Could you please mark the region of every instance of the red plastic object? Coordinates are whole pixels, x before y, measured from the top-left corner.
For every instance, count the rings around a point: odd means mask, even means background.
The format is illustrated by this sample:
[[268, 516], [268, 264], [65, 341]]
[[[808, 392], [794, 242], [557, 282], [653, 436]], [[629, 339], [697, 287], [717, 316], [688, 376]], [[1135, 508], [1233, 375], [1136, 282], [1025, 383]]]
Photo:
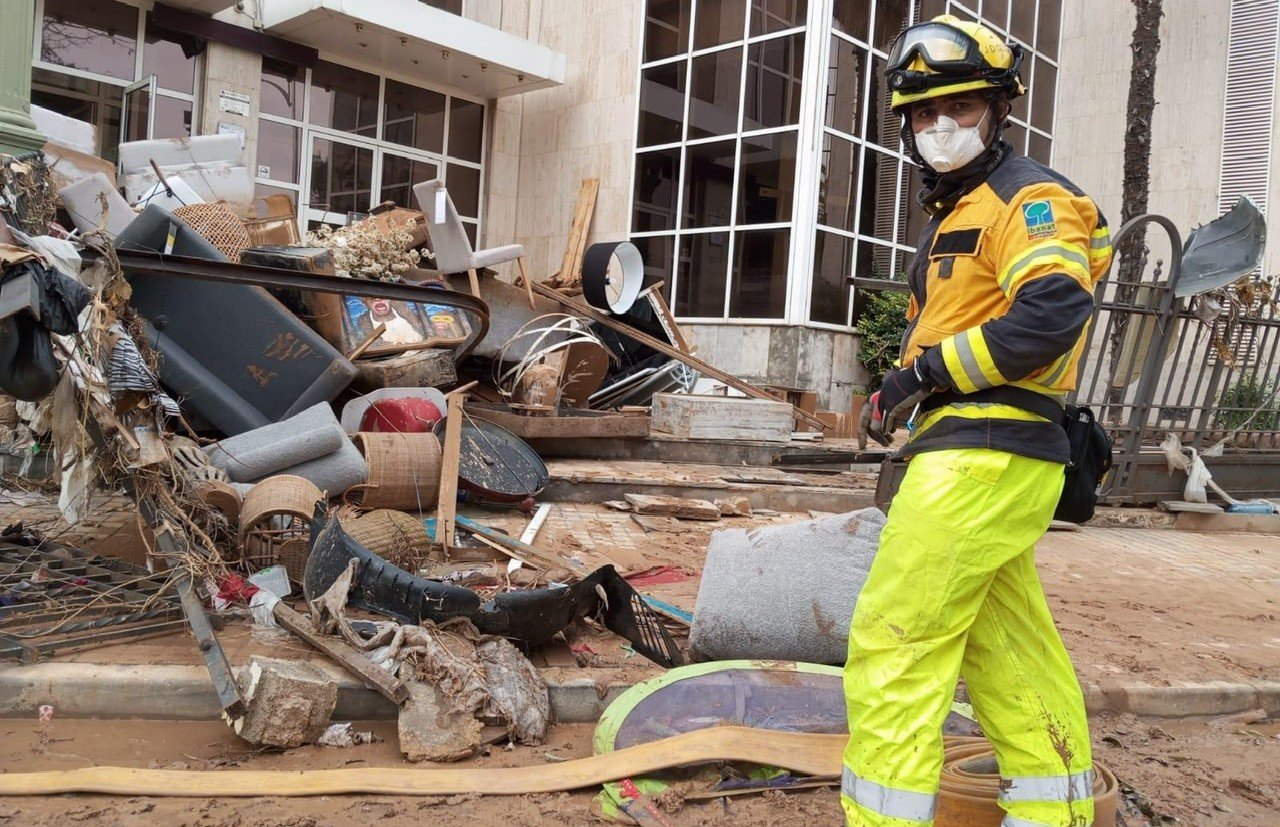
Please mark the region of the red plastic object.
[[371, 404], [362, 417], [360, 430], [369, 432], [430, 433], [437, 422], [443, 418], [443, 414], [433, 402], [420, 398], [406, 397], [380, 400]]

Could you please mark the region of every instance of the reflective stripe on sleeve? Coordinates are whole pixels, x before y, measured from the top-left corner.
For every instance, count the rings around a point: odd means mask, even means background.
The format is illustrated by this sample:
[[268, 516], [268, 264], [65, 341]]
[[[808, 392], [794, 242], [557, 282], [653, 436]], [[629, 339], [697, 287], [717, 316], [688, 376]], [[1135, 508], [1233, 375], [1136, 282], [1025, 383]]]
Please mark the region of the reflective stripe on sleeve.
[[1093, 785], [1093, 774], [1091, 769], [1067, 776], [1031, 776], [1003, 779], [999, 796], [1001, 801], [1009, 802], [1080, 801], [1092, 797]]
[[1096, 259], [1100, 259], [1111, 255], [1112, 251], [1109, 229], [1105, 226], [1096, 230], [1091, 234], [1090, 247], [1090, 257]]
[[862, 807], [887, 817], [926, 823], [933, 819], [936, 802], [936, 795], [892, 788], [859, 777], [846, 766], [842, 773], [842, 793]]
[[1023, 277], [1030, 273], [1035, 266], [1047, 263], [1061, 265], [1066, 271], [1077, 275], [1086, 281], [1090, 281], [1089, 258], [1080, 246], [1058, 239], [1052, 239], [1028, 248], [1003, 269], [998, 279], [999, 286], [1008, 297], [1012, 298]]
[[957, 387], [962, 393], [972, 393], [977, 390], [1007, 383], [996, 366], [980, 327], [974, 327], [943, 340], [941, 344], [945, 365]]

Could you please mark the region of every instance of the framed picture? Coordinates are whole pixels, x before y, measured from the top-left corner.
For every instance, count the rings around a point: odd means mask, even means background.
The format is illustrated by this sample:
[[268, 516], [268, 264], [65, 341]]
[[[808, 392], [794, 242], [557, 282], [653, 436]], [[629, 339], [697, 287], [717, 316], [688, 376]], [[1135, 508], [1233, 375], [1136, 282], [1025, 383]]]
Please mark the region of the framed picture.
[[381, 324], [386, 329], [362, 351], [362, 356], [378, 356], [434, 347], [448, 347], [464, 341], [470, 332], [466, 317], [455, 308], [428, 303], [396, 301], [369, 297], [313, 294], [316, 300], [312, 302], [319, 332], [344, 354], [350, 354], [368, 341]]

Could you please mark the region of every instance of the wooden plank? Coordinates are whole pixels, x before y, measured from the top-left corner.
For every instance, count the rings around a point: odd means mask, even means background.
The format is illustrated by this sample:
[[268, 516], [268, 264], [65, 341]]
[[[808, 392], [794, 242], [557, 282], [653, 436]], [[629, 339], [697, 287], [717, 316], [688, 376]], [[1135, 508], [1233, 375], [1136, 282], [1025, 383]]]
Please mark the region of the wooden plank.
[[1188, 512], [1176, 513], [1174, 528], [1181, 531], [1213, 533], [1221, 532], [1231, 533], [1280, 534], [1280, 515], [1272, 515], [1245, 513], [1208, 514]]
[[564, 286], [571, 286], [581, 283], [581, 268], [587, 240], [589, 227], [596, 203], [600, 182], [599, 178], [589, 178], [582, 181], [560, 270], [555, 283]]
[[367, 687], [378, 692], [398, 705], [408, 700], [409, 693], [406, 685], [386, 670], [376, 665], [363, 653], [339, 638], [321, 634], [314, 629], [309, 618], [291, 609], [282, 602], [276, 602], [273, 612], [276, 622], [328, 656], [361, 679]]
[[650, 418], [646, 416], [624, 415], [605, 412], [583, 411], [570, 412], [565, 410], [556, 416], [524, 416], [493, 406], [473, 406], [470, 410], [474, 418], [487, 420], [508, 430], [523, 439], [641, 438], [649, 437], [650, 431]]
[[[551, 299], [581, 315], [668, 356], [694, 368], [703, 374], [727, 385], [753, 398], [777, 401], [772, 395], [752, 384], [725, 372], [698, 357], [682, 352], [676, 348], [612, 317], [547, 285], [535, 283], [531, 286], [535, 292], [544, 297]], [[817, 418], [798, 409], [793, 409], [793, 418], [820, 429], [823, 425]]]
[[466, 393], [448, 396], [448, 408], [446, 416], [445, 438], [442, 448], [442, 459], [437, 517], [439, 528], [438, 535], [447, 552], [456, 544], [455, 521], [459, 475], [462, 423]]
[[653, 431], [691, 439], [734, 440], [780, 442], [791, 442], [793, 423], [792, 411], [796, 409], [788, 403], [774, 400], [769, 401], [737, 397], [705, 396], [660, 393], [652, 397], [651, 427]]
[[529, 304], [531, 309], [537, 310], [532, 290], [531, 281], [526, 271], [524, 257], [521, 256], [516, 259], [517, 267], [519, 271], [520, 279], [523, 283]]
[[386, 331], [386, 323], [381, 323], [355, 348], [351, 352], [347, 357], [348, 361], [353, 361], [361, 357]]
[[657, 319], [670, 340], [680, 351], [692, 355], [696, 353], [696, 349], [690, 346], [669, 307], [660, 290], [661, 282], [647, 289], [648, 299]]
[[721, 516], [719, 507], [707, 500], [660, 495], [649, 495], [626, 493], [623, 498], [632, 505], [635, 514], [642, 515], [670, 516], [682, 519], [710, 521], [718, 521]]
[[500, 547], [503, 552], [527, 565], [531, 565], [544, 571], [548, 571], [557, 568], [564, 569], [580, 577], [590, 574], [591, 570], [586, 564], [560, 556], [554, 552], [536, 548], [506, 534], [462, 516], [457, 516], [457, 524], [491, 546]]

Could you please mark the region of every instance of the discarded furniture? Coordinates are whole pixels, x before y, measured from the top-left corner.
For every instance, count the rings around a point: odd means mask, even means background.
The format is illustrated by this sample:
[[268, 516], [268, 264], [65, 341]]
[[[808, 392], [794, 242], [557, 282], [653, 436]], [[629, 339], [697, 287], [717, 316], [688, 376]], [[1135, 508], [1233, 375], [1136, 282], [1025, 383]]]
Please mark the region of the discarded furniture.
[[126, 197], [130, 203], [136, 203], [163, 179], [178, 177], [205, 202], [225, 201], [239, 214], [247, 214], [249, 205], [254, 199], [253, 179], [247, 167], [239, 136], [226, 134], [123, 142], [119, 148], [119, 161]]
[[711, 536], [689, 637], [692, 648], [712, 659], [792, 659], [815, 663], [843, 663], [847, 655], [847, 637], [854, 605], [870, 568], [886, 517], [874, 507], [851, 513], [786, 525], [720, 531]]
[[259, 482], [245, 497], [241, 512], [238, 536], [243, 552], [243, 561], [247, 568], [254, 571], [279, 563], [285, 566], [291, 580], [301, 583], [309, 550], [310, 528], [309, 515], [323, 498], [322, 492], [311, 482], [301, 477], [289, 475], [278, 475]]
[[534, 306], [530, 280], [525, 270], [523, 245], [514, 244], [478, 251], [474, 251], [453, 203], [442, 181], [436, 179], [415, 185], [413, 191], [422, 211], [428, 218], [427, 226], [436, 260], [437, 269], [443, 274], [468, 273], [473, 294], [480, 296], [477, 270], [515, 260], [528, 295], [530, 307]]
[[[536, 496], [549, 483], [549, 474], [543, 461], [529, 445], [509, 431], [491, 422], [469, 416], [464, 408], [461, 412], [458, 478], [461, 488], [483, 499], [495, 502], [516, 502]], [[448, 419], [436, 424], [436, 432], [441, 438], [445, 437]]]
[[785, 402], [736, 397], [660, 393], [652, 398], [651, 430], [689, 439], [789, 442], [793, 431], [792, 404]]
[[100, 229], [111, 241], [119, 236], [138, 215], [120, 194], [113, 183], [104, 173], [96, 172], [61, 189], [59, 193], [62, 204], [77, 229], [83, 234]]
[[350, 435], [361, 431], [380, 432], [430, 432], [437, 421], [443, 417], [448, 405], [445, 394], [432, 387], [416, 388], [388, 388], [376, 390], [357, 396], [344, 406], [341, 415], [342, 428]]
[[207, 449], [211, 465], [226, 472], [232, 482], [252, 483], [280, 474], [302, 477], [332, 496], [365, 481], [368, 471], [360, 452], [349, 440], [328, 404], [321, 402], [292, 417], [223, 440]]
[[[147, 322], [146, 333], [152, 347], [161, 354], [161, 381], [222, 432], [233, 435], [283, 419], [336, 396], [356, 375], [355, 367], [262, 287], [243, 285], [225, 286], [206, 281], [173, 278], [169, 271], [161, 275], [146, 274], [124, 267], [133, 289], [132, 305]], [[153, 251], [224, 261], [224, 255], [177, 218], [154, 206], [147, 208], [117, 240], [117, 248]]]
[[390, 508], [424, 512], [436, 507], [438, 499], [442, 460], [440, 442], [434, 433], [391, 433], [363, 432], [356, 435], [356, 443], [368, 466], [367, 480], [348, 489], [344, 496], [348, 501], [369, 509]]

